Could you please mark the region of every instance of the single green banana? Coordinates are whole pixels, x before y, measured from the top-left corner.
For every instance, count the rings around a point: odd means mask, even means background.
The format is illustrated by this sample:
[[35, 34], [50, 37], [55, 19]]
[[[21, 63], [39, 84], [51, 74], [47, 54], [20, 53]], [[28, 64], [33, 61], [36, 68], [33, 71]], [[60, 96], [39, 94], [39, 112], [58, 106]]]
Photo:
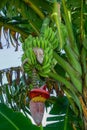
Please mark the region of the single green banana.
[[42, 77], [48, 77], [48, 74], [44, 74], [41, 72], [38, 74]]
[[49, 40], [51, 42], [53, 42], [55, 35], [53, 31], [51, 32], [51, 36]]
[[41, 37], [39, 38], [40, 42], [40, 48], [45, 49], [44, 42], [45, 42], [43, 37]]
[[24, 53], [25, 57], [28, 58], [29, 56], [28, 57], [28, 52], [27, 49]]
[[48, 55], [44, 55], [43, 63], [42, 64], [43, 66], [49, 62], [49, 58]]
[[52, 44], [53, 48], [54, 49], [58, 47], [58, 39], [55, 37], [53, 40]]
[[46, 64], [40, 68], [42, 68], [42, 71], [44, 71], [51, 68], [51, 64], [49, 63], [47, 64]]
[[49, 69], [48, 69], [44, 71], [39, 72], [42, 73], [44, 75], [48, 75], [51, 70]]
[[43, 66], [39, 64], [36, 64], [35, 69], [39, 72], [43, 69], [41, 67]]
[[53, 58], [53, 49], [51, 48], [49, 48], [48, 53], [49, 58]]
[[[46, 50], [44, 53], [44, 56], [43, 65], [48, 63], [49, 61], [49, 63], [52, 62], [53, 54], [52, 50]], [[46, 52], [48, 51], [48, 53]]]
[[32, 45], [33, 43], [33, 48], [36, 47], [37, 47], [36, 39], [34, 37], [33, 41]]
[[51, 45], [50, 44], [48, 40], [45, 40], [45, 48], [47, 48]]
[[29, 48], [29, 57], [31, 61], [32, 65], [35, 65], [36, 61], [35, 60], [35, 55], [32, 48]]
[[46, 55], [50, 55], [49, 54], [52, 48], [51, 47], [50, 45], [49, 47], [44, 50], [44, 54]]
[[23, 54], [21, 58], [22, 63], [26, 58], [25, 54]]
[[31, 55], [29, 48], [25, 53], [27, 61], [28, 64], [32, 66]]
[[50, 40], [51, 38], [53, 33], [52, 28], [49, 28], [49, 34], [47, 38], [50, 42]]
[[37, 61], [35, 53], [33, 51], [32, 55], [34, 63], [33, 65], [35, 66], [37, 63]]
[[25, 46], [25, 50], [24, 51], [26, 51], [26, 49], [30, 48], [29, 47], [29, 43], [30, 41], [28, 36], [27, 40], [26, 38], [24, 42]]
[[29, 64], [28, 67], [25, 63], [23, 66], [23, 68], [25, 72], [29, 71]]
[[26, 63], [23, 67], [25, 72], [30, 74], [31, 72], [32, 74], [32, 69], [30, 65], [29, 64], [27, 68]]
[[40, 48], [40, 41], [38, 37], [36, 37], [36, 40], [37, 48]]
[[46, 29], [45, 30], [43, 36], [46, 40], [47, 39], [49, 35], [49, 27]]

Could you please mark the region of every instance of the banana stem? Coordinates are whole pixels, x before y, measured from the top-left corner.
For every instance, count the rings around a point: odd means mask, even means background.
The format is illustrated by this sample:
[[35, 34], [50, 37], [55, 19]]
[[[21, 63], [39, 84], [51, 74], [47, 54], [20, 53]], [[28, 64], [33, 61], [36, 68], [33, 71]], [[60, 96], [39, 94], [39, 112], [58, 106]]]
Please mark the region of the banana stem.
[[78, 91], [74, 88], [73, 84], [72, 84], [68, 81], [66, 81], [68, 80], [55, 73], [51, 72], [49, 73], [49, 77], [50, 77], [62, 83], [66, 86], [67, 91], [64, 93], [68, 94], [66, 92], [70, 91], [69, 92], [69, 93], [72, 97], [73, 99], [76, 103], [79, 108], [80, 112], [82, 112], [81, 109], [80, 103], [78, 99], [78, 96], [75, 94], [78, 94]]
[[71, 75], [72, 73], [73, 76], [77, 76], [77, 74], [75, 70], [71, 67], [69, 63], [62, 58], [54, 51], [54, 53], [53, 54], [55, 59], [57, 60], [58, 64], [60, 64], [62, 68], [66, 71]]
[[40, 128], [40, 130], [43, 130], [43, 127], [41, 123]]
[[68, 115], [69, 107], [69, 103], [67, 106], [66, 114], [64, 122], [64, 130], [67, 130], [68, 120]]
[[83, 72], [83, 80], [84, 78], [83, 82], [83, 86], [87, 87], [87, 65], [86, 61], [87, 51], [83, 46], [81, 54], [81, 60]]
[[33, 69], [32, 74], [32, 84], [34, 88], [38, 88], [38, 77], [37, 73], [35, 69]]
[[71, 47], [76, 54], [79, 55], [78, 49], [76, 43], [75, 39], [74, 38], [72, 27], [71, 21], [70, 21], [67, 8], [66, 7], [65, 0], [62, 0], [62, 3], [64, 11], [64, 15], [67, 28], [69, 39]]
[[43, 21], [41, 29], [41, 33], [45, 33], [44, 32], [47, 28], [48, 27], [50, 22], [50, 18], [48, 17], [46, 17]]
[[38, 36], [40, 34], [38, 30], [35, 26], [30, 20], [29, 23], [33, 29], [34, 29]]
[[81, 36], [80, 43], [82, 43], [84, 38], [84, 30], [83, 25], [84, 27], [83, 23], [84, 19], [83, 21], [83, 0], [81, 0], [81, 24], [80, 31], [81, 29], [80, 33], [81, 31]]
[[58, 81], [63, 83], [67, 88], [73, 92], [75, 92], [76, 91], [71, 83], [64, 78], [59, 75], [56, 73], [50, 72], [49, 75], [50, 77]]
[[86, 61], [87, 49], [86, 51], [84, 47], [83, 46], [81, 53], [81, 60], [83, 69], [83, 73], [86, 74], [87, 72], [87, 68]]
[[44, 19], [45, 17], [43, 13], [41, 11], [32, 1], [33, 0], [22, 0], [30, 7], [38, 14], [41, 19]]
[[70, 77], [72, 82], [79, 92], [82, 93], [82, 80], [80, 79], [79, 78], [78, 72], [77, 72], [71, 67], [69, 63], [62, 58], [55, 52], [54, 53], [54, 57], [57, 61], [59, 65], [60, 64], [63, 69], [68, 73]]
[[60, 21], [60, 15], [58, 9], [58, 2], [54, 2], [53, 9], [53, 14], [52, 12], [51, 16], [54, 20], [56, 24], [58, 31], [58, 35], [60, 42], [60, 48], [62, 48], [64, 40], [63, 42], [63, 38], [62, 33], [60, 26], [61, 28]]
[[77, 56], [69, 45], [65, 45], [64, 49], [65, 49], [67, 56], [68, 59], [70, 64], [71, 64], [74, 69], [78, 72], [79, 76], [82, 76], [82, 72], [81, 65], [79, 60], [79, 56], [78, 58]]

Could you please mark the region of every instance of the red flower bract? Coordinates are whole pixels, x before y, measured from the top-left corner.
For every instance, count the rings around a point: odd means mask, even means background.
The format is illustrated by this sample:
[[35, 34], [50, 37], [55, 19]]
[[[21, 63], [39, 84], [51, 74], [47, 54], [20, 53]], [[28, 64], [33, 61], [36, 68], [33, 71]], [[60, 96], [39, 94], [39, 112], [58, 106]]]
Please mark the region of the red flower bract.
[[46, 91], [46, 85], [45, 85], [40, 88], [36, 88], [31, 90], [29, 94], [29, 96], [31, 99], [35, 97], [39, 96], [43, 97], [47, 99], [51, 96], [50, 95], [48, 91]]
[[29, 94], [30, 100], [31, 98], [30, 105], [30, 109], [32, 117], [37, 125], [39, 126], [41, 124], [44, 113], [45, 103], [44, 105], [45, 100], [49, 98], [50, 96], [49, 92], [46, 90], [46, 86], [47, 85], [43, 86], [40, 88], [36, 88], [31, 90]]

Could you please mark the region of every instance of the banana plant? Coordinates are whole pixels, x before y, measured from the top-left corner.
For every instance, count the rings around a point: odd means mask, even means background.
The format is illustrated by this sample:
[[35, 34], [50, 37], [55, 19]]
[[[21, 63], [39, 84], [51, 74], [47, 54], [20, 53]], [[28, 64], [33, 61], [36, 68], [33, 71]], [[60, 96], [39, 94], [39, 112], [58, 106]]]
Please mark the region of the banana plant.
[[[51, 88], [48, 84], [48, 89], [54, 89], [57, 93], [58, 89], [58, 88], [62, 89], [68, 99], [69, 103], [67, 110], [66, 115], [69, 114], [70, 110], [74, 112], [76, 118], [80, 119], [76, 124], [73, 120], [72, 126], [71, 124], [73, 130], [78, 129], [86, 130], [87, 125], [86, 120], [87, 122], [87, 111], [86, 113], [87, 106], [87, 102], [86, 98], [87, 92], [87, 35], [87, 29], [86, 25], [87, 17], [86, 19], [87, 7], [87, 2], [83, 0], [76, 1], [70, 0], [62, 0], [58, 1], [50, 0], [52, 1], [44, 0], [46, 1], [33, 0], [35, 1], [27, 0], [19, 0], [17, 1], [13, 0], [9, 2], [8, 0], [3, 0], [5, 1], [1, 2], [0, 9], [1, 10], [0, 15], [0, 27], [4, 26], [4, 30], [5, 34], [6, 34], [8, 28], [10, 30], [9, 35], [10, 35], [10, 39], [15, 39], [15, 33], [18, 32], [21, 36], [20, 38], [22, 42], [25, 46], [25, 48], [23, 44], [23, 48], [26, 52], [25, 56], [26, 59], [23, 63], [22, 67], [25, 66], [25, 63], [27, 64], [27, 59], [26, 57], [29, 56], [32, 61], [28, 61], [31, 63], [29, 70], [29, 75], [31, 74], [30, 72], [32, 63], [33, 61], [32, 56], [33, 58], [34, 56], [34, 65], [36, 64], [37, 66], [33, 66], [37, 71], [41, 78], [45, 77], [46, 82], [49, 77], [50, 79], [58, 82], [59, 86], [55, 87], [50, 80]], [[40, 67], [44, 65], [40, 64], [43, 63], [37, 64], [38, 59], [37, 52], [35, 48], [35, 47], [39, 46], [43, 49], [39, 51], [41, 51], [43, 57], [43, 52], [45, 52], [45, 60], [48, 55], [49, 57], [49, 45], [48, 46], [47, 45], [48, 49], [47, 51], [45, 47], [43, 47], [45, 42], [46, 46], [48, 43], [52, 44], [53, 43], [49, 40], [53, 37], [52, 33], [56, 34], [54, 38], [58, 44], [55, 45], [57, 46], [50, 45], [51, 52], [50, 56], [52, 55], [51, 60], [49, 60], [50, 64], [52, 59], [53, 64], [46, 66], [50, 68], [45, 72], [41, 70], [45, 69]], [[27, 47], [27, 41], [30, 40], [32, 41], [29, 43], [34, 43], [34, 46], [31, 45], [30, 49], [28, 52], [26, 45]], [[53, 31], [48, 38], [46, 38], [47, 32], [45, 32], [46, 28], [48, 29], [51, 28], [51, 32]], [[65, 119], [65, 124], [63, 128], [64, 130], [68, 129], [67, 126], [67, 119]], [[2, 49], [4, 46], [2, 42], [1, 41], [0, 45]], [[46, 18], [48, 18], [48, 22], [46, 20], [44, 26], [42, 26]], [[51, 102], [54, 100], [48, 100], [47, 103]], [[25, 72], [26, 68], [25, 70], [26, 66], [23, 71]], [[43, 58], [42, 56], [42, 60], [43, 62]], [[46, 61], [44, 64], [46, 65]], [[29, 52], [29, 54], [26, 53]]]

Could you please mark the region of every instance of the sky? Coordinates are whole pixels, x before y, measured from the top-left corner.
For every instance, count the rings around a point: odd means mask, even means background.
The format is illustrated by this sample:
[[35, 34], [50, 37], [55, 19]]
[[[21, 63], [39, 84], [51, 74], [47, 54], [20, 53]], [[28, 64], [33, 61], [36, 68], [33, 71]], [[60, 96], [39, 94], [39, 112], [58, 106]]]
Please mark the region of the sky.
[[18, 52], [17, 50], [16, 52], [14, 47], [9, 48], [7, 49], [8, 48], [2, 49], [0, 51], [0, 70], [3, 69], [13, 67], [21, 66], [21, 57], [23, 52], [22, 51], [21, 47], [20, 46]]
[[[21, 42], [20, 45], [18, 47], [18, 51], [15, 51], [15, 47], [13, 47], [11, 43], [10, 38], [9, 39], [6, 37], [9, 37], [9, 29], [6, 33], [5, 31], [3, 27], [2, 26], [1, 33], [0, 37], [1, 35], [0, 40], [0, 41], [3, 47], [3, 49], [0, 49], [0, 70], [3, 69], [12, 67], [16, 67], [21, 65], [21, 57], [23, 52], [22, 50], [22, 46]], [[7, 42], [9, 41], [10, 46], [7, 48]], [[15, 41], [13, 41], [14, 43], [15, 45]]]

